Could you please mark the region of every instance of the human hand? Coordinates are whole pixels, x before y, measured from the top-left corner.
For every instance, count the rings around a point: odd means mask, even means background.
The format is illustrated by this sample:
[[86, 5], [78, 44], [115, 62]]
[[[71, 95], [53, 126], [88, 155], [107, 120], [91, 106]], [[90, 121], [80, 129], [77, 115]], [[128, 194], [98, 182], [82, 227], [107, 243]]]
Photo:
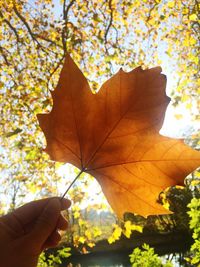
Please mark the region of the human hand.
[[57, 230], [65, 230], [67, 227], [67, 222], [61, 214], [61, 211], [69, 208], [71, 204], [69, 200], [56, 197], [31, 202], [0, 218], [0, 267], [35, 267], [37, 264], [38, 258], [43, 249], [53, 247], [57, 245], [61, 238]]

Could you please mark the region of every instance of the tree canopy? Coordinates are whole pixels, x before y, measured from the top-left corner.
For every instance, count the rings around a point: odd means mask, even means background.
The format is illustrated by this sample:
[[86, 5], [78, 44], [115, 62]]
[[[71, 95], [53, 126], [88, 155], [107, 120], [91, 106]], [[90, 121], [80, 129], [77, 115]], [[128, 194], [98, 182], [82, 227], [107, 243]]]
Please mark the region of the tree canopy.
[[[174, 105], [182, 104], [190, 110], [194, 120], [199, 120], [199, 56], [199, 34], [200, 30], [199, 15], [199, 4], [197, 0], [133, 0], [106, 0], [102, 1], [66, 0], [57, 1], [47, 0], [0, 0], [0, 111], [1, 115], [0, 140], [1, 198], [2, 212], [4, 212], [4, 206], [13, 208], [27, 200], [60, 193], [59, 186], [63, 186], [63, 178], [58, 172], [61, 164], [50, 161], [48, 155], [43, 152], [45, 145], [44, 137], [36, 119], [36, 114], [50, 111], [52, 106], [51, 92], [56, 86], [61, 68], [67, 51], [85, 74], [94, 91], [99, 89], [101, 83], [114, 74], [119, 67], [129, 70], [139, 66], [146, 68], [160, 65], [169, 78], [168, 82], [171, 88], [168, 93], [172, 99]], [[79, 202], [86, 193], [79, 187], [70, 193], [76, 195], [75, 201]], [[80, 180], [81, 185], [87, 186], [88, 182], [84, 180]], [[55, 14], [55, 9], [61, 10], [61, 15]], [[74, 205], [75, 213], [79, 213], [78, 207]], [[66, 184], [71, 182], [66, 180]]]

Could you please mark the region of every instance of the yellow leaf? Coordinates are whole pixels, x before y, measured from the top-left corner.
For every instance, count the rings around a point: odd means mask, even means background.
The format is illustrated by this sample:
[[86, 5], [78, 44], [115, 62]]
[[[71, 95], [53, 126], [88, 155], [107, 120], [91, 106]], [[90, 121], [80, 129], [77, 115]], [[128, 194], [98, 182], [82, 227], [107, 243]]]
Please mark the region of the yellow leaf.
[[80, 236], [78, 240], [80, 243], [84, 244], [85, 240], [86, 241], [85, 237], [81, 236]]
[[112, 234], [108, 239], [108, 241], [110, 244], [116, 241], [117, 239], [118, 241], [122, 233], [122, 228], [117, 225], [114, 225], [114, 229], [115, 228]]
[[136, 231], [141, 232], [143, 231], [143, 228], [141, 226], [133, 224], [132, 223], [131, 221], [126, 221], [124, 225], [125, 229], [124, 234], [127, 238], [130, 238], [132, 231]]
[[58, 36], [56, 32], [52, 32], [50, 35], [50, 37], [54, 42]]
[[179, 120], [183, 118], [183, 115], [181, 114], [176, 114], [174, 115], [177, 120]]
[[97, 237], [101, 235], [102, 233], [102, 231], [96, 227], [93, 229], [93, 233], [94, 237]]
[[75, 211], [74, 214], [74, 218], [76, 219], [80, 217], [80, 212], [79, 211]]
[[192, 103], [187, 103], [186, 106], [187, 109], [191, 109], [192, 107]]
[[91, 242], [87, 243], [88, 246], [92, 248], [93, 246], [94, 248], [95, 244], [96, 243]]
[[139, 232], [142, 233], [143, 231], [143, 230], [142, 226], [136, 225], [134, 225], [135, 230], [134, 228], [134, 230]]
[[189, 98], [189, 96], [185, 94], [184, 94], [181, 99], [182, 102], [186, 102]]
[[84, 220], [80, 219], [78, 221], [79, 226], [84, 226], [86, 223]]
[[24, 33], [24, 30], [23, 29], [19, 29], [18, 32], [18, 33], [21, 37]]
[[169, 210], [170, 206], [168, 202], [166, 202], [163, 204], [163, 208], [164, 207]]
[[184, 187], [179, 185], [178, 185], [174, 186], [178, 189], [182, 189], [183, 191]]
[[184, 39], [182, 43], [183, 43], [184, 46], [189, 46], [190, 45], [189, 40], [190, 39]]
[[114, 231], [113, 233], [113, 237], [114, 236], [116, 240], [119, 239], [120, 235], [121, 236], [122, 231], [121, 227], [117, 226]]
[[169, 8], [173, 8], [175, 6], [175, 2], [173, 1], [169, 1], [171, 2], [167, 2], [169, 3], [167, 4]]
[[196, 186], [200, 184], [200, 181], [198, 180], [193, 180], [191, 183], [192, 186]]
[[126, 221], [124, 225], [125, 229], [124, 234], [127, 238], [130, 238], [132, 231], [132, 227], [130, 226], [132, 226], [130, 221]]
[[197, 41], [195, 38], [191, 37], [190, 40], [190, 45], [194, 45], [198, 42]]
[[196, 172], [196, 176], [200, 178], [200, 172]]
[[191, 14], [189, 17], [190, 20], [193, 21], [197, 21], [198, 19], [197, 15], [195, 14]]
[[92, 237], [91, 232], [87, 229], [85, 232], [85, 236], [89, 239], [93, 238]]

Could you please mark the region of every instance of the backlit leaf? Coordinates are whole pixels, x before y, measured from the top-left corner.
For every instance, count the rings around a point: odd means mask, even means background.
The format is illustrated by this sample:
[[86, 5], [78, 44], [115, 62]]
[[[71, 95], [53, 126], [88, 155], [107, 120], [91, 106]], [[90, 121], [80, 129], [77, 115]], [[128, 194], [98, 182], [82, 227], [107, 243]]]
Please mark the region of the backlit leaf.
[[104, 193], [115, 212], [121, 217], [126, 212], [134, 212], [145, 216], [152, 214], [162, 214], [167, 212], [157, 201], [160, 192], [170, 186], [183, 185], [185, 177], [200, 165], [200, 153], [185, 145], [183, 141], [166, 137], [160, 135], [159, 131], [163, 123], [166, 109], [170, 101], [165, 92], [166, 78], [161, 72], [161, 67], [143, 70], [139, 67], [130, 72], [124, 72], [122, 69], [103, 85], [97, 94], [92, 93], [86, 79], [68, 54], [57, 87], [52, 93], [53, 101], [53, 110], [48, 114], [38, 114], [40, 125], [45, 134], [47, 141], [46, 151], [54, 161], [68, 162], [76, 166], [82, 172], [86, 172], [94, 176], [100, 184]]

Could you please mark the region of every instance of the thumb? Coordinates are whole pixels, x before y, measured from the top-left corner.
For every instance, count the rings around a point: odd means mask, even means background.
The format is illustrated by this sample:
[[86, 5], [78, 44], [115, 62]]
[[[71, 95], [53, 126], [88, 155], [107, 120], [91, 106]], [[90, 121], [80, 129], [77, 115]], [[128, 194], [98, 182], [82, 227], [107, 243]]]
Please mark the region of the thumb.
[[33, 242], [38, 245], [41, 245], [41, 247], [55, 229], [57, 225], [58, 220], [60, 215], [61, 209], [61, 204], [59, 200], [60, 199], [52, 198], [54, 199], [50, 199], [40, 216], [39, 216], [31, 233], [32, 242]]

